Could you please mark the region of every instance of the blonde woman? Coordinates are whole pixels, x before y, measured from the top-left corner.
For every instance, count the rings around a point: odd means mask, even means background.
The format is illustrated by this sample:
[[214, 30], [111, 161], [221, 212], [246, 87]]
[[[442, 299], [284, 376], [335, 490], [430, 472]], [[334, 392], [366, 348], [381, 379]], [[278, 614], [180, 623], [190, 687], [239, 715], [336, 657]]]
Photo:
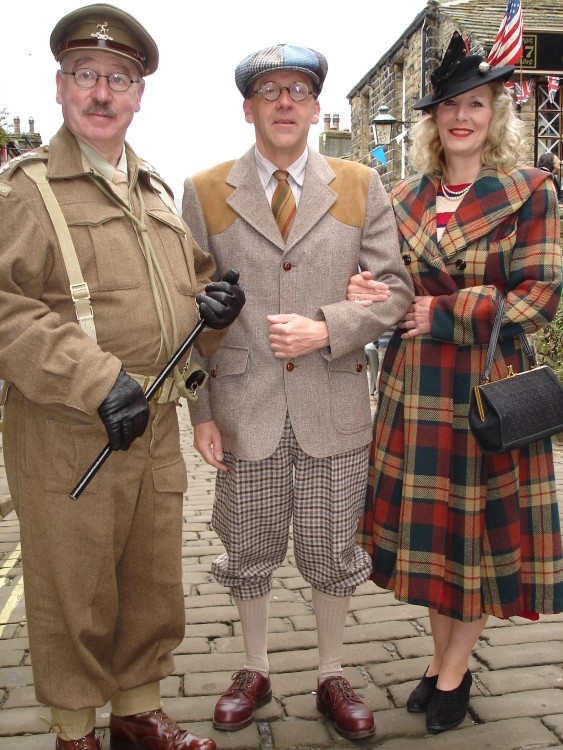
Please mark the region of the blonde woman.
[[[455, 33], [439, 68], [432, 74], [432, 91], [414, 106], [427, 114], [413, 129], [411, 152], [420, 174], [399, 183], [391, 193], [403, 258], [415, 286], [415, 299], [390, 341], [381, 374], [378, 411], [370, 454], [369, 482], [360, 538], [373, 560], [373, 580], [377, 585], [394, 591], [398, 600], [428, 607], [434, 650], [424, 677], [408, 699], [407, 710], [426, 713], [427, 728], [435, 733], [456, 727], [466, 716], [472, 683], [469, 658], [490, 614], [500, 618], [523, 615], [536, 620], [538, 614], [563, 611], [563, 567], [551, 443], [548, 439], [502, 455], [484, 456], [470, 433], [467, 416], [471, 390], [479, 381], [500, 295], [508, 297], [493, 379], [504, 376], [508, 365], [516, 372], [527, 369], [518, 334], [532, 334], [552, 320], [559, 304], [562, 277], [557, 198], [550, 175], [537, 169], [520, 167], [521, 127], [505, 85], [514, 67], [492, 68], [480, 55], [466, 55], [464, 41]], [[367, 272], [351, 278], [347, 299], [364, 298], [373, 281]]]

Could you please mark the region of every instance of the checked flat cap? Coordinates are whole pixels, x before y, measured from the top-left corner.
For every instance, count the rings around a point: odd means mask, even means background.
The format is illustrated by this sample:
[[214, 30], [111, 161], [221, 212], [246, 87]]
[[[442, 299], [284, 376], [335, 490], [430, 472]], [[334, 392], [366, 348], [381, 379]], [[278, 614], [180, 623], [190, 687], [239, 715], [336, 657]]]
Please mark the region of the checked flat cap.
[[235, 72], [235, 79], [237, 87], [244, 97], [246, 95], [250, 84], [262, 75], [272, 72], [284, 70], [294, 70], [308, 75], [316, 86], [316, 94], [320, 93], [328, 70], [327, 60], [322, 54], [312, 49], [284, 44], [279, 44], [252, 53], [245, 57], [237, 66]]

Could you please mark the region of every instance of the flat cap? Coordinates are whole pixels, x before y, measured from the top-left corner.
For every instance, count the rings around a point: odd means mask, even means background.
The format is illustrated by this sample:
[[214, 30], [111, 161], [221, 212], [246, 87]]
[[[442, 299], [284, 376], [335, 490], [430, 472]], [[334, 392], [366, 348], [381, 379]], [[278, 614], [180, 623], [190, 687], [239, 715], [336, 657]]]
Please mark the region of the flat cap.
[[267, 73], [284, 70], [293, 70], [304, 73], [310, 77], [316, 86], [318, 95], [321, 91], [328, 69], [327, 60], [323, 55], [313, 49], [285, 44], [279, 44], [252, 53], [244, 58], [237, 66], [235, 72], [235, 81], [240, 92], [245, 97], [249, 86], [254, 80]]
[[104, 50], [129, 59], [136, 63], [144, 76], [153, 73], [158, 68], [159, 54], [156, 44], [145, 28], [130, 14], [114, 6], [107, 4], [93, 4], [75, 10], [63, 17], [55, 26], [50, 36], [50, 46], [56, 60], [60, 61], [67, 52], [78, 49], [87, 50]]

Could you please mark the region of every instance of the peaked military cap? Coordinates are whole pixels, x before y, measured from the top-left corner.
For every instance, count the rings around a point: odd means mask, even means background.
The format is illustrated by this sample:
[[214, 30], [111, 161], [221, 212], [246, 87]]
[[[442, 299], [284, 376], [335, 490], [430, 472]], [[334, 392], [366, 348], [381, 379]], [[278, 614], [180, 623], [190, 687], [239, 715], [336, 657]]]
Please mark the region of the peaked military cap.
[[441, 63], [431, 74], [432, 93], [428, 94], [413, 105], [413, 109], [420, 110], [427, 110], [439, 103], [487, 83], [497, 80], [507, 81], [515, 70], [515, 66], [503, 66], [493, 67], [481, 55], [467, 55], [465, 43], [462, 37], [458, 32], [454, 32]]
[[145, 28], [130, 14], [114, 6], [107, 4], [93, 4], [78, 9], [64, 16], [55, 26], [50, 36], [50, 46], [56, 60], [60, 61], [67, 52], [74, 50], [104, 50], [129, 59], [136, 63], [144, 76], [153, 73], [158, 68], [159, 54], [156, 44]]
[[328, 69], [327, 60], [322, 54], [312, 49], [284, 44], [277, 44], [252, 53], [244, 58], [237, 66], [235, 72], [235, 81], [240, 92], [245, 97], [250, 84], [262, 75], [272, 72], [284, 70], [293, 70], [304, 73], [310, 77], [316, 86], [317, 94], [321, 91]]

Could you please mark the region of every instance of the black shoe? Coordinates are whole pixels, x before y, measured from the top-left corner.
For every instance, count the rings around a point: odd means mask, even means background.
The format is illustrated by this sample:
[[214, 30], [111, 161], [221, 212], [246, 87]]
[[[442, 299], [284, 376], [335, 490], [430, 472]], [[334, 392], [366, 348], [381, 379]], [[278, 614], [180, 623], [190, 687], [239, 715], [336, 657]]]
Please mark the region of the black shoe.
[[459, 686], [453, 690], [444, 691], [436, 687], [427, 708], [426, 724], [428, 729], [432, 732], [439, 732], [451, 729], [457, 726], [464, 720], [469, 703], [469, 695], [472, 682], [472, 676], [468, 669]]
[[425, 674], [415, 689], [411, 693], [407, 701], [406, 707], [409, 712], [418, 713], [425, 712], [435, 690], [437, 685], [438, 675], [427, 677], [425, 672]]

